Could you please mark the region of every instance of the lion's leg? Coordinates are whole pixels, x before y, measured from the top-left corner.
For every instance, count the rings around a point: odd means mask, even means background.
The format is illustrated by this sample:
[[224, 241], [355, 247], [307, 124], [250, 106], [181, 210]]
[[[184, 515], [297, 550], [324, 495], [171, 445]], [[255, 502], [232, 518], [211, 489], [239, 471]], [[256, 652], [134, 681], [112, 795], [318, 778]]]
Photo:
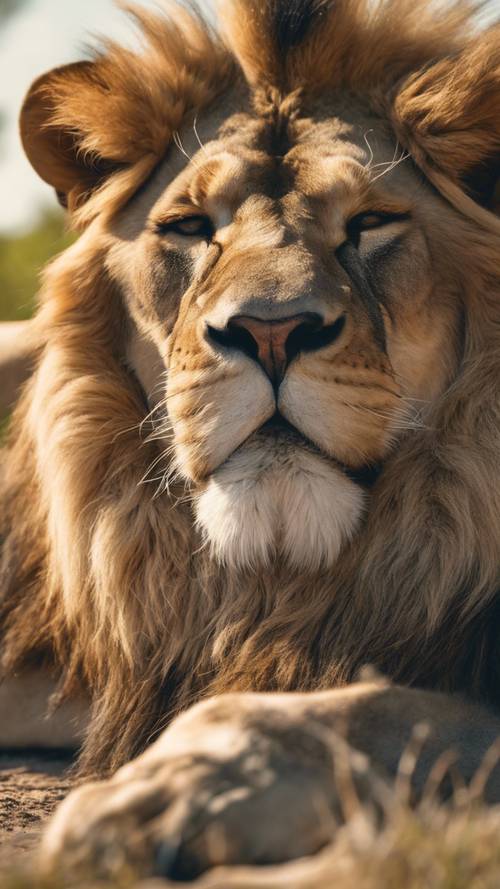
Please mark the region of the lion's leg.
[[[305, 694], [231, 694], [199, 704], [175, 721], [146, 753], [122, 769], [109, 781], [92, 784], [75, 791], [60, 808], [45, 838], [41, 859], [44, 866], [79, 867], [105, 873], [114, 861], [127, 862], [143, 874], [160, 873], [188, 879], [217, 863], [274, 863], [315, 852], [333, 838], [335, 828], [348, 814], [353, 798], [360, 798], [379, 812], [383, 796], [391, 792], [390, 785], [415, 724], [425, 720], [431, 730], [414, 776], [415, 792], [421, 792], [434, 763], [448, 748], [455, 748], [465, 782], [470, 781], [488, 748], [500, 733], [500, 721], [478, 708], [448, 696], [411, 690], [378, 682], [358, 684], [344, 690]], [[500, 801], [500, 776], [497, 769], [488, 785], [488, 799]]]
[[14, 405], [22, 385], [31, 373], [37, 346], [37, 341], [32, 322], [27, 321], [21, 322], [0, 322], [0, 417], [6, 414]]
[[55, 682], [47, 672], [32, 670], [0, 682], [0, 750], [26, 748], [59, 749], [76, 750], [81, 744], [88, 717], [88, 702], [82, 697], [65, 702], [52, 713], [50, 706], [50, 700], [57, 687]]

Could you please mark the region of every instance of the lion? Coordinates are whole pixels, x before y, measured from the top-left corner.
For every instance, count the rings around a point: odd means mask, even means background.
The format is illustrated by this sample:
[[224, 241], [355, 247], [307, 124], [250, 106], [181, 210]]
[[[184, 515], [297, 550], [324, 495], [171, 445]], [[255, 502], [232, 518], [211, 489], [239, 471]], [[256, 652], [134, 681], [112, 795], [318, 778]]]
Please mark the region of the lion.
[[[6, 682], [56, 676], [56, 703], [87, 695], [90, 710], [79, 757], [80, 772], [100, 779], [70, 794], [50, 827], [43, 846], [44, 864], [110, 869], [112, 843], [139, 872], [187, 879], [218, 863], [281, 862], [320, 849], [343, 816], [338, 789], [339, 763], [347, 761], [362, 795], [376, 807], [381, 782], [388, 787], [417, 723], [431, 728], [413, 777], [413, 798], [421, 796], [436, 760], [451, 747], [467, 783], [500, 731], [498, 636], [500, 572], [500, 224], [497, 213], [500, 140], [500, 26], [477, 27], [475, 6], [418, 0], [227, 0], [217, 30], [193, 10], [171, 5], [164, 14], [133, 8], [141, 45], [125, 48], [107, 40], [88, 60], [53, 70], [33, 83], [20, 115], [23, 146], [36, 172], [55, 189], [80, 237], [45, 271], [36, 318], [36, 364], [14, 413], [2, 465], [1, 653]], [[485, 798], [500, 802], [500, 771], [492, 770]], [[371, 664], [382, 678], [358, 678], [364, 664]]]

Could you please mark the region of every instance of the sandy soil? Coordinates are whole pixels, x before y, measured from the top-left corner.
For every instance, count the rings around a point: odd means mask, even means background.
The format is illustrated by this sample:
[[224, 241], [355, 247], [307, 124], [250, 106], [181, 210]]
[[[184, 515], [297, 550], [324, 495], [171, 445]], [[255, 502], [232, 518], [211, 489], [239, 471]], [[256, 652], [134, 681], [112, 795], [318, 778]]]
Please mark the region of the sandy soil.
[[72, 761], [61, 756], [42, 755], [38, 753], [8, 754], [0, 753], [0, 872], [8, 867], [24, 869], [32, 856], [45, 821], [69, 790], [71, 786], [71, 780], [66, 772]]

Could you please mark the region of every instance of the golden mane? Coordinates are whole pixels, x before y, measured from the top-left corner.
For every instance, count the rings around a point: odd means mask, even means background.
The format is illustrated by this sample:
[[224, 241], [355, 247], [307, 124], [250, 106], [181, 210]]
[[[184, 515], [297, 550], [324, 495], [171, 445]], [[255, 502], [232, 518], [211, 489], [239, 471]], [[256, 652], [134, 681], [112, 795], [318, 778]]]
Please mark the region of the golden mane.
[[227, 44], [252, 85], [277, 87], [286, 93], [295, 89], [316, 91], [344, 89], [366, 91], [387, 90], [405, 76], [425, 66], [430, 62], [461, 49], [467, 40], [475, 10], [470, 3], [451, 4], [429, 0], [415, 4], [408, 0], [342, 0], [334, 4], [325, 0], [294, 0], [286, 4], [271, 0], [237, 0], [224, 6], [223, 29]]
[[[482, 130], [467, 148], [466, 164], [485, 159], [498, 147], [495, 100], [478, 109], [471, 86], [487, 69], [493, 81], [500, 65], [497, 28], [492, 28], [478, 41], [476, 19], [481, 3], [413, 0], [346, 0], [333, 4], [327, 0], [296, 0], [284, 6], [276, 0], [232, 0], [221, 5], [220, 36], [193, 8], [187, 9], [171, 2], [171, 14], [161, 15], [136, 6], [123, 4], [140, 31], [142, 48], [133, 50], [106, 39], [87, 62], [54, 71], [49, 85], [42, 80], [30, 95], [32, 100], [41, 93], [48, 109], [47, 136], [61, 128], [89, 167], [87, 199], [95, 184], [102, 185], [74, 216], [74, 224], [86, 225], [96, 214], [112, 215], [137, 189], [163, 157], [184, 116], [207, 106], [239, 79], [257, 92], [285, 94], [295, 90], [317, 93], [342, 89], [363, 94], [385, 114], [390, 109], [392, 121], [403, 145], [410, 143], [417, 161], [427, 168], [424, 141], [439, 124], [420, 97], [422, 84], [438, 90], [459, 52], [463, 56], [456, 93], [448, 98], [453, 104], [464, 103], [464, 110]], [[464, 157], [452, 155], [445, 172], [453, 177]], [[392, 102], [394, 89], [407, 78], [407, 88]], [[445, 99], [438, 107], [444, 120], [451, 111]], [[30, 134], [24, 129], [22, 134], [29, 154]], [[420, 138], [417, 145], [411, 135], [417, 125]], [[43, 157], [37, 170], [44, 179]]]
[[[493, 127], [491, 108], [500, 105], [497, 30], [468, 38], [475, 10], [464, 4], [437, 6], [429, 0], [371, 2], [313, 3], [289, 4], [290, 18], [273, 19], [276, 3], [238, 0], [225, 16], [223, 43], [200, 20], [183, 11], [163, 20], [135, 10], [146, 44], [139, 54], [108, 43], [96, 56], [93, 71], [77, 69], [72, 83], [55, 76], [47, 96], [53, 126], [63, 126], [98, 176], [75, 200], [77, 225], [98, 219], [46, 272], [37, 324], [45, 345], [37, 370], [16, 411], [4, 460], [0, 530], [2, 537], [0, 620], [3, 668], [11, 671], [34, 656], [55, 659], [64, 674], [61, 695], [82, 680], [93, 691], [94, 717], [83, 759], [85, 767], [114, 768], [140, 750], [174, 713], [205, 693], [230, 689], [311, 689], [349, 682], [367, 660], [399, 680], [498, 699], [499, 670], [496, 655], [500, 576], [500, 409], [498, 386], [500, 343], [500, 268], [497, 218], [463, 192], [465, 178], [500, 146], [500, 112]], [[273, 576], [238, 576], [215, 566], [200, 548], [189, 507], [175, 486], [155, 500], [141, 481], [158, 452], [156, 442], [140, 443], [139, 430], [146, 414], [140, 390], [120, 359], [124, 310], [105, 269], [106, 222], [152, 172], [187, 112], [195, 113], [225, 91], [240, 66], [250, 89], [357, 90], [383, 112], [429, 177], [446, 177], [447, 196], [464, 211], [447, 238], [449, 274], [461, 280], [466, 330], [463, 363], [456, 381], [436, 406], [428, 426], [403, 442], [377, 484], [364, 534], [342, 557], [335, 575], [294, 576], [276, 567]], [[445, 126], [446, 113], [433, 100], [443, 71], [459, 59], [456, 95], [446, 97], [448, 118], [468, 118], [467, 132]], [[474, 102], [471, 83], [481, 75], [497, 85], [491, 104]], [[477, 62], [467, 71], [462, 54]], [[437, 529], [429, 538], [429, 515]]]

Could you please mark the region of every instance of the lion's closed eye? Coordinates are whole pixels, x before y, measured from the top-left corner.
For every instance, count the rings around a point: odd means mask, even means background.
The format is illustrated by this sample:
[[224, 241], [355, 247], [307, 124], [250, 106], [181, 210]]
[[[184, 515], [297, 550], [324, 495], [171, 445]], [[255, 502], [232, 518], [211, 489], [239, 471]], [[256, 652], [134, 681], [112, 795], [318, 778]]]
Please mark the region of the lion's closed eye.
[[194, 215], [168, 219], [155, 223], [155, 231], [160, 235], [172, 233], [189, 237], [201, 237], [209, 241], [213, 234], [213, 225], [209, 218], [201, 215]]
[[348, 220], [346, 227], [347, 236], [353, 243], [359, 243], [361, 236], [364, 232], [378, 231], [382, 230], [382, 234], [387, 228], [387, 234], [394, 225], [410, 222], [410, 214], [406, 212], [389, 212], [383, 211], [379, 212], [367, 211], [356, 215]]

